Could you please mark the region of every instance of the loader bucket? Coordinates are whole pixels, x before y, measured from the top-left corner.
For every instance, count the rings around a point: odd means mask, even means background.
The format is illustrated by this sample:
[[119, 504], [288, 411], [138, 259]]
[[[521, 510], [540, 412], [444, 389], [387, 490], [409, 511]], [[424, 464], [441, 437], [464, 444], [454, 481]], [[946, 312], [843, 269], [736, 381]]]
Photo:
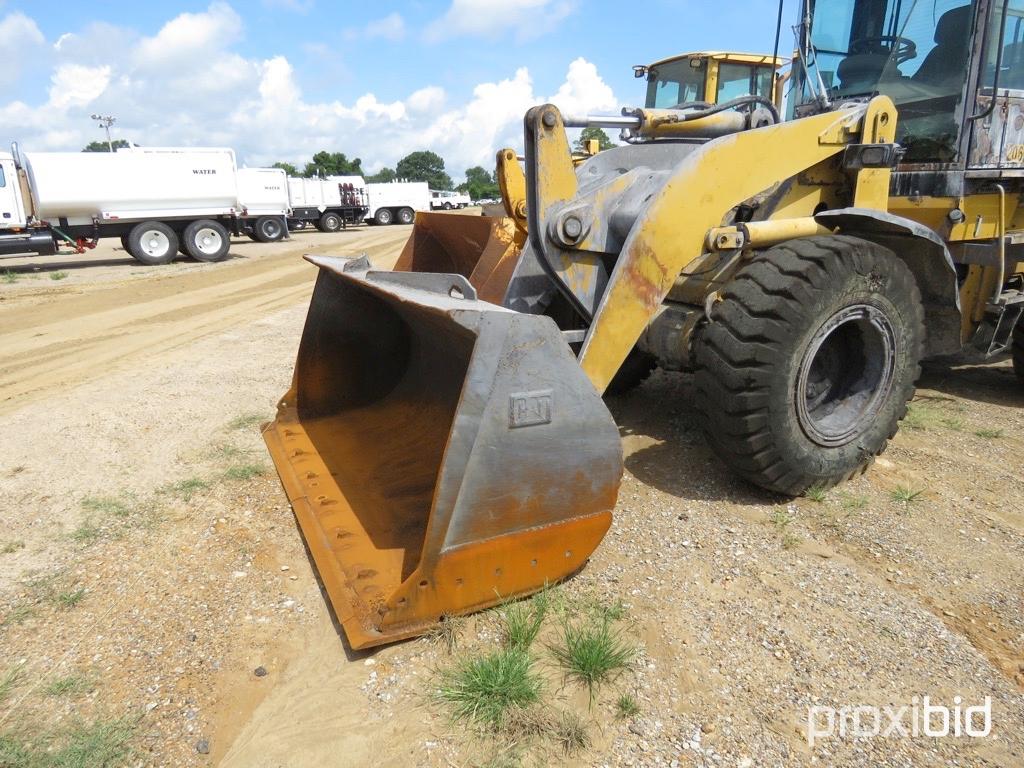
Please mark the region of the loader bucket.
[[352, 648], [358, 649], [421, 634], [448, 615], [474, 611], [558, 581], [580, 568], [608, 530], [622, 472], [621, 442], [614, 421], [552, 321], [547, 317], [521, 314], [476, 299], [472, 286], [460, 275], [370, 271], [366, 259], [306, 257], [320, 269], [299, 350], [292, 387], [280, 403], [276, 420], [264, 427], [264, 436], [331, 602]]
[[495, 303], [501, 303], [525, 241], [525, 236], [517, 231], [514, 220], [509, 218], [461, 214], [417, 213], [412, 233], [393, 270], [406, 272], [453, 273], [466, 277], [476, 290], [479, 299]]

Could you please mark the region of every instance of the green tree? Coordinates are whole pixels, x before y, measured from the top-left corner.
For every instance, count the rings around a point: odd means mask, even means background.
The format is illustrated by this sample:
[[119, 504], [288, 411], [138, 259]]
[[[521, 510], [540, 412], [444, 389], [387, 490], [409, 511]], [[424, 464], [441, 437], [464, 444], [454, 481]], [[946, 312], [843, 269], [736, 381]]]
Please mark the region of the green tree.
[[313, 155], [312, 160], [305, 165], [302, 175], [306, 177], [342, 175], [363, 175], [360, 158], [356, 158], [350, 161], [344, 153], [337, 152], [319, 151]]
[[[110, 152], [110, 147], [105, 139], [101, 141], [92, 141], [81, 151], [85, 152]], [[131, 145], [126, 139], [116, 139], [112, 141], [114, 149], [127, 148]]]
[[592, 139], [597, 139], [600, 152], [611, 148], [615, 146], [606, 133], [600, 127], [590, 126], [583, 129], [580, 136], [575, 143], [574, 148], [577, 152], [582, 152], [586, 151], [586, 141]]
[[466, 170], [466, 181], [458, 186], [458, 190], [467, 193], [472, 200], [479, 200], [483, 198], [496, 198], [500, 196], [499, 187], [491, 173], [482, 167], [476, 166]]
[[366, 177], [366, 181], [372, 183], [389, 183], [397, 179], [397, 175], [395, 170], [389, 167], [384, 167], [375, 174]]
[[299, 175], [298, 169], [293, 164], [286, 162], [276, 162], [270, 167], [281, 169], [285, 171], [287, 176], [292, 177]]
[[428, 151], [416, 151], [399, 160], [395, 169], [398, 177], [412, 181], [426, 181], [431, 189], [440, 190], [453, 190], [453, 181], [445, 171], [445, 162], [438, 154]]

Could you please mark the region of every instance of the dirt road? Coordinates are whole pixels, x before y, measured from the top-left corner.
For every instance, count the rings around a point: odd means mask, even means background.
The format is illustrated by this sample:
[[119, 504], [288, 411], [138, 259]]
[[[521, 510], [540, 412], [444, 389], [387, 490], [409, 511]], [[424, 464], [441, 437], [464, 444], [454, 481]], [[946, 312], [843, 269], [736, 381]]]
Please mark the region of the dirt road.
[[[214, 266], [182, 262], [160, 270], [137, 268], [116, 248], [80, 260], [0, 261], [0, 627], [0, 766], [34, 750], [97, 743], [128, 764], [171, 766], [454, 765], [1019, 766], [1024, 760], [1024, 394], [1007, 365], [930, 364], [906, 423], [884, 456], [861, 479], [813, 497], [787, 500], [742, 485], [713, 457], [694, 425], [690, 376], [661, 373], [610, 405], [622, 433], [626, 470], [612, 529], [588, 566], [558, 591], [567, 604], [626, 604], [623, 633], [639, 652], [635, 663], [592, 701], [559, 676], [540, 642], [550, 708], [580, 712], [592, 745], [570, 756], [477, 739], [432, 699], [438, 674], [456, 659], [492, 649], [501, 631], [493, 611], [461, 624], [456, 656], [425, 638], [362, 654], [349, 653], [328, 609], [257, 431], [287, 386], [315, 270], [299, 258], [303, 252], [354, 254], [365, 250], [382, 267], [395, 258], [408, 230], [394, 226], [324, 235], [314, 232], [271, 247], [236, 241], [231, 260]], [[907, 706], [924, 695], [942, 703], [991, 701], [992, 733], [984, 738], [918, 736], [856, 739], [833, 734], [810, 746], [806, 735], [809, 706]], [[634, 695], [640, 712], [617, 718], [614, 699]]]

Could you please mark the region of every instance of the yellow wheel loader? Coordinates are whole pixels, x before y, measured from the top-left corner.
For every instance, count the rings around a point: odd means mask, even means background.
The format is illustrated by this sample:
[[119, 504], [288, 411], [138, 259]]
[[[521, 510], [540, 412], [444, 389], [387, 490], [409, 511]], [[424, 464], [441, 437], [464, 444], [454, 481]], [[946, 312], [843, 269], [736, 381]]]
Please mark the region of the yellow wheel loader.
[[[320, 269], [290, 388], [264, 435], [336, 612], [354, 648], [420, 634], [446, 615], [476, 610], [566, 577], [584, 563], [609, 526], [622, 469], [620, 436], [600, 395], [638, 357], [667, 369], [694, 371], [696, 410], [712, 447], [742, 478], [783, 494], [835, 484], [863, 470], [896, 432], [924, 358], [972, 349], [989, 358], [1012, 350], [1023, 370], [1024, 249], [1024, 0], [807, 0], [801, 11], [785, 121], [769, 96], [756, 92], [715, 104], [694, 100], [625, 110], [617, 118], [566, 118], [550, 103], [525, 115], [525, 176], [518, 178], [514, 152], [498, 165], [510, 217], [469, 227], [464, 216], [416, 230], [396, 272], [374, 271], [364, 259], [311, 258]], [[623, 128], [626, 143], [574, 165], [565, 127], [592, 124]], [[684, 92], [677, 67], [653, 67], [653, 93]]]

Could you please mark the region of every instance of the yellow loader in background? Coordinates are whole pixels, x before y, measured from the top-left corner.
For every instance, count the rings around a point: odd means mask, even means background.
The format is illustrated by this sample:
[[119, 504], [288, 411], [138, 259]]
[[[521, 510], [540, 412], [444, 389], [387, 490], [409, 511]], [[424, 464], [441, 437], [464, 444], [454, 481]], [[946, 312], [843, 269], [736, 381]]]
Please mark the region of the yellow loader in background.
[[[642, 355], [666, 369], [694, 371], [695, 407], [711, 446], [742, 478], [785, 495], [837, 483], [865, 469], [899, 427], [924, 357], [974, 348], [988, 358], [1012, 350], [1023, 373], [1024, 247], [1024, 80], [1024, 10], [1003, 2], [809, 0], [800, 12], [799, 44], [785, 122], [770, 97], [757, 93], [715, 104], [684, 102], [626, 110], [621, 117], [568, 120], [551, 104], [534, 107], [525, 116], [525, 201], [505, 230], [506, 250], [477, 230], [480, 252], [464, 247], [465, 217], [449, 216], [450, 229], [431, 223], [440, 260], [404, 253], [404, 272], [375, 272], [364, 259], [310, 258], [320, 268], [293, 380], [265, 437], [335, 610], [355, 649], [422, 633], [446, 615], [476, 610], [564, 578], [584, 563], [608, 528], [623, 467], [619, 434], [600, 396], [630, 360]], [[565, 127], [588, 124], [624, 127], [627, 143], [574, 164]], [[655, 92], [683, 91], [678, 71], [657, 65], [649, 73]]]

